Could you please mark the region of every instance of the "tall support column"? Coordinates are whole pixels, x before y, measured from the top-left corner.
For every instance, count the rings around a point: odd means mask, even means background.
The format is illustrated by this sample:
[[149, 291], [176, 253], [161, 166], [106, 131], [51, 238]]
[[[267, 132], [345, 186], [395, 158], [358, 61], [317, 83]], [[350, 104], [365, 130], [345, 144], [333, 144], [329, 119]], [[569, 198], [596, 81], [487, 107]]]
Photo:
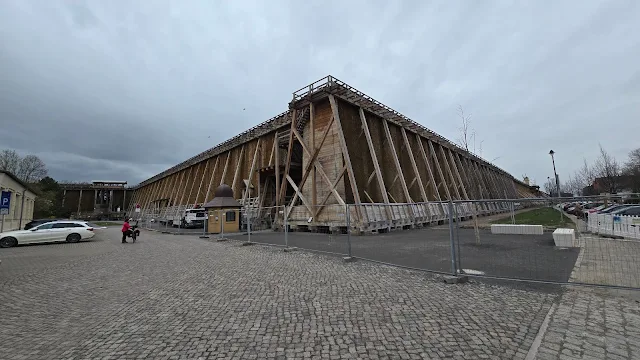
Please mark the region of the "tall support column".
[[80, 189], [79, 196], [77, 212], [77, 215], [79, 218], [81, 210], [82, 196], [82, 189]]

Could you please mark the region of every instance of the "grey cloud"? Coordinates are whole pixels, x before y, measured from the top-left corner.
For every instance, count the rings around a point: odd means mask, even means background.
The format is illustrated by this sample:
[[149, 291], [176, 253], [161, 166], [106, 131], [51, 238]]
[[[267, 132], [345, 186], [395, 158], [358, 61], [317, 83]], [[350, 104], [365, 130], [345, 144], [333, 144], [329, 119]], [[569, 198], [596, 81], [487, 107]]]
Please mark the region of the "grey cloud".
[[[136, 183], [285, 110], [293, 91], [330, 73], [448, 138], [456, 140], [459, 123], [455, 110], [459, 104], [473, 115], [473, 124], [483, 145], [482, 155], [516, 176], [526, 174], [542, 183], [552, 170], [547, 153], [551, 147], [558, 153], [557, 166], [564, 177], [580, 165], [582, 158], [594, 159], [599, 142], [621, 160], [637, 143], [640, 88], [637, 60], [640, 56], [639, 4], [633, 1], [593, 1], [582, 4], [531, 2], [525, 3], [441, 2], [329, 1], [320, 3], [280, 2], [105, 2], [101, 1], [47, 2], [28, 0], [4, 3], [0, 19], [0, 138], [1, 145], [44, 155], [54, 176], [66, 179], [121, 178]], [[603, 131], [604, 124], [613, 124], [613, 131]]]

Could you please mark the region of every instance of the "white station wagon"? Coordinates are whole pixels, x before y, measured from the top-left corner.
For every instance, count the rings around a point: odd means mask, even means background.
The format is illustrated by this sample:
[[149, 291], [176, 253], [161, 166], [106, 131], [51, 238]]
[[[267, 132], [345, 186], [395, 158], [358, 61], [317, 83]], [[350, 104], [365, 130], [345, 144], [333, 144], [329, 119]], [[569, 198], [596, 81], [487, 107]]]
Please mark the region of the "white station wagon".
[[64, 220], [49, 222], [39, 225], [28, 230], [20, 230], [0, 233], [0, 248], [6, 248], [15, 246], [19, 244], [42, 243], [64, 241], [73, 243], [93, 238], [95, 235], [93, 226], [85, 221]]

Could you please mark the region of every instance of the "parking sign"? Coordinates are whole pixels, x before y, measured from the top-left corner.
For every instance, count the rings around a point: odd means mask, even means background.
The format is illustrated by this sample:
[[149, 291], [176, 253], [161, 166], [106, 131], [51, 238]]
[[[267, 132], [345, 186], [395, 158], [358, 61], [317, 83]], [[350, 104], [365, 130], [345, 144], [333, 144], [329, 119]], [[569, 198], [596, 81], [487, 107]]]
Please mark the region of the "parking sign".
[[9, 213], [11, 198], [11, 192], [9, 191], [2, 191], [0, 197], [0, 215], [8, 215]]

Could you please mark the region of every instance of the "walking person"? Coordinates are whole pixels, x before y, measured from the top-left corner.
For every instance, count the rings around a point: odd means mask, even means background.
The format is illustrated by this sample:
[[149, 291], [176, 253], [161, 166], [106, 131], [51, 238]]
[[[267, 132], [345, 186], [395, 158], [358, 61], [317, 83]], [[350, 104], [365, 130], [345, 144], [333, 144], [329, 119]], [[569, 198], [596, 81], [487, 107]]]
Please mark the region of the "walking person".
[[122, 243], [127, 243], [126, 238], [132, 233], [131, 226], [129, 223], [130, 220], [126, 218], [122, 228]]

